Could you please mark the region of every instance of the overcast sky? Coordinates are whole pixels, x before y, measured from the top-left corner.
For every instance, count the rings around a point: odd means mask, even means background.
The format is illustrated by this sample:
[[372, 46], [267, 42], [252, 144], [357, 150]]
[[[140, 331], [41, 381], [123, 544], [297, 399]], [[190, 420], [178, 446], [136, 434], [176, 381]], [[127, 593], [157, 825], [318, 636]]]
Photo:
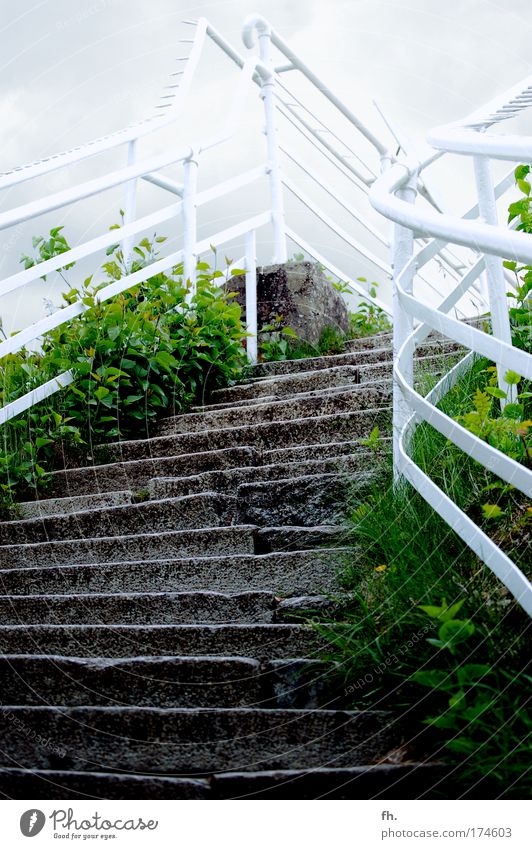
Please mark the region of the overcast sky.
[[[351, 107], [379, 126], [377, 117], [369, 115], [373, 97], [411, 138], [420, 140], [432, 126], [460, 117], [531, 72], [532, 6], [529, 0], [405, 0], [223, 0], [219, 2], [187, 3], [175, 0], [0, 0], [0, 137], [0, 171], [99, 136], [153, 113], [153, 106], [184, 48], [177, 39], [191, 36], [181, 19], [205, 16], [244, 53], [240, 34], [243, 18], [254, 11], [266, 16], [290, 45]], [[71, 243], [106, 230], [120, 201], [114, 196], [82, 208], [78, 205], [42, 222], [0, 233], [0, 275], [15, 271], [21, 251], [27, 249], [30, 236], [52, 222], [66, 224]], [[173, 144], [181, 144], [218, 125], [230, 96], [234, 70], [209, 53], [194, 91], [194, 107], [179, 124]], [[28, 295], [3, 298], [0, 313], [9, 328], [23, 325], [47, 292], [40, 282], [33, 284]], [[224, 177], [236, 164], [253, 160], [245, 133], [206, 165], [205, 175]], [[73, 178], [67, 171], [40, 185], [0, 197], [1, 208], [68, 185]], [[236, 220], [239, 209], [224, 207], [213, 212], [216, 219]], [[78, 179], [98, 173], [92, 166], [75, 173]], [[316, 235], [322, 251], [328, 248], [327, 235]], [[251, 106], [246, 129], [256, 120]], [[308, 227], [301, 213], [301, 229]]]

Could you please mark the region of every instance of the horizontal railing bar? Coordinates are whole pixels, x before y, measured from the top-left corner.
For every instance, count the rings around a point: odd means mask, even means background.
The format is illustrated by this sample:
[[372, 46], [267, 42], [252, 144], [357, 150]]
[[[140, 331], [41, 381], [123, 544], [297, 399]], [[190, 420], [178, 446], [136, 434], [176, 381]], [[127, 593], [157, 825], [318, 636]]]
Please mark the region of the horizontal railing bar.
[[320, 135], [308, 122], [291, 107], [278, 98], [277, 107], [282, 114], [286, 117], [285, 111], [289, 112], [294, 120], [291, 122], [297, 126], [298, 123], [312, 136], [324, 147], [347, 169], [360, 181], [366, 192], [373, 181], [367, 178], [354, 166], [349, 162], [347, 158], [337, 151], [336, 148]]
[[[149, 134], [175, 120], [177, 107], [175, 103], [172, 116], [160, 115], [145, 119], [132, 127], [124, 128], [108, 135], [34, 163], [19, 167], [10, 172], [0, 175], [0, 189], [15, 185], [82, 161]], [[198, 23], [194, 44], [189, 54], [187, 67], [180, 88], [179, 99], [181, 104], [188, 91], [192, 79], [200, 59], [205, 38], [207, 23], [205, 19], [201, 19]]]
[[200, 206], [229, 194], [232, 192], [258, 181], [268, 173], [268, 165], [261, 165], [215, 185], [211, 188], [198, 193], [196, 197], [196, 205]]
[[[472, 284], [479, 276], [484, 271], [485, 263], [483, 255], [468, 271], [463, 277], [458, 284], [443, 300], [437, 308], [441, 313], [447, 313], [466, 293]], [[432, 328], [425, 325], [420, 325], [415, 332], [415, 338], [416, 344], [420, 344], [430, 333]]]
[[525, 611], [532, 616], [532, 586], [526, 577], [511, 559], [435, 484], [409, 457], [401, 440], [399, 444], [399, 470], [423, 498], [466, 543], [510, 591], [513, 596]]
[[326, 159], [346, 178], [360, 191], [362, 191], [367, 197], [368, 191], [368, 186], [357, 181], [353, 172], [345, 163], [340, 162], [334, 149], [330, 155], [322, 148], [322, 140], [313, 138], [300, 123], [296, 119], [296, 117], [286, 111], [279, 103], [276, 104], [278, 110], [294, 127], [303, 137], [319, 151], [320, 155]]
[[[262, 19], [269, 28], [272, 42], [298, 70], [302, 73], [333, 106], [347, 118], [349, 122], [353, 125], [380, 154], [386, 153], [387, 148], [375, 134], [359, 120], [359, 119], [329, 88], [289, 47], [274, 29], [270, 27], [268, 23]], [[244, 43], [248, 44], [245, 30], [244, 35]]]
[[[42, 337], [46, 333], [82, 314], [91, 308], [81, 301], [77, 302], [59, 310], [47, 317], [36, 322], [0, 343], [0, 359], [8, 354], [17, 352], [31, 342]], [[182, 258], [184, 252], [180, 250], [137, 271], [127, 275], [116, 282], [106, 286], [93, 295], [97, 301], [102, 303], [157, 274], [166, 270], [178, 264]]]
[[[79, 185], [0, 214], [0, 230], [77, 201], [110, 189], [135, 178], [187, 159], [196, 153], [190, 148], [173, 154], [160, 154]], [[223, 131], [202, 145], [198, 152], [209, 149], [226, 141], [236, 132], [235, 127], [236, 118], [243, 109], [242, 93], [247, 85], [257, 63], [250, 61], [245, 63], [236, 93]]]
[[211, 237], [198, 241], [196, 245], [196, 251], [198, 255], [209, 250], [211, 245], [216, 247], [234, 239], [251, 231], [256, 230], [265, 225], [271, 223], [271, 212], [267, 212], [261, 213], [246, 220], [223, 230]]
[[390, 245], [389, 240], [375, 228], [354, 208], [352, 203], [350, 203], [335, 191], [331, 189], [320, 180], [312, 170], [310, 165], [306, 164], [302, 158], [293, 154], [286, 148], [280, 145], [279, 149], [321, 188], [341, 206], [362, 226], [382, 244], [389, 249]]
[[286, 231], [287, 236], [304, 251], [312, 257], [341, 281], [348, 283], [350, 287], [356, 294], [361, 296], [365, 299], [370, 299], [378, 307], [384, 311], [387, 315], [391, 315], [390, 307], [377, 297], [371, 298], [367, 290], [358, 284], [358, 282], [353, 280], [351, 275], [349, 275], [340, 269], [323, 256], [302, 237], [298, 235], [295, 231], [287, 226]]
[[[90, 308], [80, 300], [33, 324], [0, 343], [0, 359], [8, 354], [18, 351], [29, 343], [40, 338], [46, 333], [82, 314]], [[139, 271], [129, 274], [117, 281], [98, 290], [94, 295], [96, 301], [102, 303], [144, 281], [178, 264], [183, 259], [183, 251], [180, 250], [152, 263]], [[257, 229], [271, 221], [271, 215], [268, 211], [239, 223], [197, 243], [196, 248], [197, 254], [207, 251], [211, 244], [216, 246], [244, 234], [250, 230]]]
[[532, 471], [478, 437], [440, 410], [429, 401], [421, 396], [406, 380], [403, 376], [401, 370], [409, 342], [408, 339], [398, 352], [394, 365], [394, 377], [401, 389], [403, 396], [408, 402], [410, 407], [419, 417], [437, 430], [454, 444], [490, 471], [496, 474], [508, 483], [516, 487], [527, 496], [532, 496]]
[[183, 185], [179, 184], [175, 181], [162, 175], [151, 173], [143, 175], [141, 179], [166, 190], [180, 197], [183, 197]]
[[356, 251], [391, 277], [392, 271], [390, 265], [365, 248], [362, 244], [349, 235], [346, 231], [341, 228], [319, 207], [288, 178], [283, 177], [282, 182], [302, 203], [341, 239]]
[[54, 257], [15, 274], [7, 278], [0, 283], [0, 296], [5, 295], [37, 279], [69, 264], [79, 260], [111, 245], [117, 243], [142, 231], [177, 216], [181, 211], [183, 202], [177, 202], [163, 208], [157, 212], [148, 215], [106, 233]]
[[532, 381], [532, 355], [523, 350], [517, 348], [483, 332], [469, 325], [465, 325], [459, 321], [420, 301], [405, 291], [401, 282], [403, 277], [409, 273], [410, 262], [396, 280], [396, 284], [399, 300], [405, 310], [416, 319], [429, 325], [432, 329], [440, 332], [456, 342], [518, 373], [522, 377]]
[[190, 148], [171, 154], [162, 154], [132, 165], [127, 166], [105, 175], [85, 182], [78, 185], [26, 204], [0, 214], [0, 230], [89, 197], [111, 189], [135, 178], [178, 162], [183, 161], [191, 155]]
[[0, 409], [0, 425], [4, 424], [15, 417], [58, 391], [74, 382], [75, 377], [72, 371], [67, 371], [62, 373], [36, 388], [31, 390], [16, 400], [7, 404]]
[[[357, 159], [360, 164], [368, 171], [370, 176], [365, 180], [373, 181], [377, 176], [374, 170], [370, 168], [358, 154], [333, 130], [308, 107], [304, 104], [302, 100], [295, 95], [282, 80], [278, 80], [278, 84], [291, 99], [312, 118], [320, 124], [324, 132], [330, 133], [338, 142], [343, 145], [350, 155]], [[284, 103], [286, 108], [289, 108], [293, 115], [297, 115], [290, 103]]]
[[447, 214], [439, 214], [424, 210], [420, 212], [417, 208], [395, 196], [395, 192], [409, 179], [412, 170], [405, 164], [397, 164], [389, 171], [384, 173], [378, 182], [373, 185], [370, 191], [370, 199], [375, 208], [386, 217], [417, 232], [468, 247], [474, 246], [477, 251], [481, 250], [488, 254], [518, 260], [527, 264], [532, 264], [532, 242], [528, 234], [508, 230], [502, 231], [492, 225], [456, 218]]

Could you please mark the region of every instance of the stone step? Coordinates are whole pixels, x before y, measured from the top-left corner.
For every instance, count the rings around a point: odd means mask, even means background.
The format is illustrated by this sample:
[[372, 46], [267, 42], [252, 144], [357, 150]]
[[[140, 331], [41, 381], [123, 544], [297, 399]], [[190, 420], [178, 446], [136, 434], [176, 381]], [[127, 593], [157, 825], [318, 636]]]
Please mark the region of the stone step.
[[146, 488], [150, 479], [160, 476], [192, 476], [208, 471], [229, 469], [233, 467], [255, 466], [260, 464], [260, 452], [248, 445], [172, 456], [148, 457], [144, 459], [60, 470], [53, 472], [51, 492], [56, 495], [67, 493], [69, 497], [81, 495], [85, 497], [86, 493], [112, 491], [116, 489], [126, 488], [136, 492]]
[[129, 490], [100, 493], [85, 494], [81, 495], [51, 498], [44, 498], [31, 502], [22, 502], [17, 505], [17, 513], [20, 519], [37, 519], [49, 516], [55, 516], [87, 510], [93, 510], [102, 508], [128, 505], [133, 502], [133, 493]]
[[[308, 392], [359, 383], [359, 370], [357, 366], [350, 365], [278, 376], [251, 383], [239, 383], [230, 387], [213, 391], [210, 396], [210, 405], [228, 405], [244, 401], [251, 401], [256, 402], [276, 399]], [[202, 410], [199, 407], [193, 409]]]
[[[282, 468], [288, 463], [302, 462], [308, 460], [309, 456], [320, 462], [333, 458], [348, 457], [355, 460], [361, 459], [361, 468], [366, 468], [366, 463], [371, 465], [374, 460], [374, 454], [362, 446], [358, 437], [341, 442], [332, 442], [326, 443], [284, 447], [263, 451], [261, 455], [264, 465], [271, 465], [278, 464]], [[390, 444], [390, 438], [383, 434], [381, 441], [383, 447]]]
[[83, 800], [92, 799], [127, 800], [145, 799], [200, 800], [212, 798], [210, 783], [203, 779], [180, 778], [149, 775], [90, 772], [83, 773], [74, 771], [21, 769], [13, 768], [0, 768], [0, 798], [18, 800], [37, 799], [48, 800]]
[[239, 523], [270, 527], [279, 525], [308, 526], [312, 527], [325, 524], [340, 525], [345, 521], [350, 495], [359, 495], [376, 479], [373, 472], [365, 471], [359, 473], [354, 480], [347, 475], [330, 474], [312, 475], [274, 481], [260, 481], [239, 486], [236, 495], [237, 511], [237, 519]]
[[310, 771], [284, 770], [244, 771], [213, 775], [211, 782], [213, 797], [222, 799], [345, 800], [387, 799], [410, 800], [428, 798], [441, 798], [443, 782], [450, 770], [441, 764], [421, 763], [394, 764], [384, 763], [347, 768], [334, 768], [334, 755], [331, 767], [319, 767]]
[[[449, 370], [462, 356], [462, 352], [455, 351], [431, 356], [421, 356], [417, 357], [414, 363], [414, 374], [417, 384], [424, 375], [439, 375]], [[360, 384], [363, 385], [367, 382], [373, 382], [379, 380], [384, 380], [392, 376], [393, 368], [393, 360], [384, 360], [379, 362], [366, 364], [359, 367]]]
[[[264, 405], [277, 404], [281, 410], [281, 403], [288, 409], [289, 402], [312, 402], [316, 404], [332, 403], [338, 395], [346, 395], [354, 391], [358, 394], [359, 384], [351, 383], [288, 394], [277, 397], [249, 397], [248, 399], [226, 403], [206, 404], [200, 407], [194, 407], [191, 412], [196, 414], [207, 413], [220, 413], [238, 410], [256, 409]], [[379, 380], [372, 382], [381, 385], [387, 381]]]
[[381, 408], [310, 417], [285, 421], [260, 423], [204, 432], [157, 437], [145, 440], [134, 440], [100, 446], [96, 451], [98, 461], [113, 462], [143, 459], [147, 456], [160, 457], [211, 450], [232, 445], [246, 445], [265, 450], [309, 444], [339, 442], [367, 436], [377, 424], [384, 432], [391, 427], [389, 408]]
[[0, 703], [14, 705], [121, 706], [162, 708], [227, 707], [266, 707], [272, 705], [273, 689], [270, 671], [254, 659], [243, 657], [136, 657], [115, 659], [83, 658], [56, 656], [32, 656], [8, 655], [0, 658], [0, 672], [2, 679]]
[[121, 657], [186, 655], [191, 656], [242, 656], [260, 659], [288, 659], [298, 657], [312, 657], [324, 642], [312, 628], [299, 624], [264, 624], [213, 625], [160, 625], [152, 626], [130, 625], [0, 625], [0, 654], [31, 654], [117, 658]]
[[[279, 375], [248, 382], [239, 383], [227, 388], [216, 390], [210, 395], [210, 404], [192, 408], [196, 412], [219, 410], [236, 406], [241, 407], [276, 401], [286, 398], [322, 397], [335, 391], [348, 391], [353, 385], [390, 379], [392, 375], [393, 363], [390, 350], [386, 359], [356, 365], [347, 365], [310, 371]], [[462, 354], [454, 351], [436, 355], [415, 357], [417, 373], [425, 372], [438, 373], [451, 367]]]
[[232, 624], [274, 622], [277, 603], [273, 593], [265, 591], [251, 592], [219, 593], [203, 590], [191, 592], [120, 593], [14, 596], [0, 596], [0, 621], [6, 625], [27, 624], [93, 624], [117, 625]]
[[[382, 347], [357, 347], [362, 340], [354, 340], [354, 347], [350, 350], [351, 342], [345, 344], [346, 351], [341, 354], [291, 360], [277, 361], [260, 364], [249, 369], [246, 383], [259, 382], [263, 380], [282, 375], [294, 375], [298, 373], [349, 366], [359, 366], [392, 359], [392, 347], [390, 338], [388, 345], [381, 340]], [[424, 342], [416, 351], [416, 358], [455, 352], [462, 349], [454, 342], [435, 339], [431, 339]]]
[[273, 552], [297, 551], [302, 549], [334, 547], [345, 545], [349, 536], [345, 529], [337, 525], [322, 525], [313, 527], [305, 526], [283, 526], [276, 527], [256, 528], [254, 537], [255, 551], [258, 555]]
[[328, 549], [324, 551], [301, 551], [274, 553], [262, 555], [229, 555], [225, 557], [203, 557], [150, 561], [124, 562], [109, 562], [59, 567], [12, 569], [0, 571], [0, 592], [5, 595], [36, 595], [138, 592], [180, 592], [207, 589], [218, 592], [270, 590], [281, 596], [328, 592], [337, 589], [336, 574], [342, 567], [347, 551], [352, 554], [352, 549]]
[[391, 404], [391, 381], [377, 381], [373, 383], [368, 382], [363, 389], [357, 385], [324, 390], [314, 395], [294, 396], [290, 398], [263, 403], [257, 403], [250, 406], [234, 406], [194, 413], [187, 413], [159, 421], [157, 436], [180, 434], [200, 433], [209, 430], [262, 423], [295, 420], [313, 416], [322, 416], [330, 414], [357, 411], [368, 407], [375, 408]]
[[450, 771], [442, 765], [421, 763], [393, 764], [381, 763], [372, 765], [348, 768], [314, 768], [308, 771], [294, 770], [273, 770], [242, 772], [216, 773], [206, 779], [181, 778], [148, 774], [128, 774], [50, 770], [28, 770], [13, 768], [0, 769], [0, 797], [21, 800], [33, 799], [54, 800], [86, 799], [133, 800], [207, 800], [265, 799], [294, 800], [359, 800], [374, 799], [409, 800], [438, 797], [443, 792], [443, 782]]
[[173, 708], [222, 707], [254, 707], [264, 709], [329, 709], [335, 700], [327, 684], [327, 666], [322, 662], [302, 659], [262, 660], [241, 656], [137, 656], [116, 658], [76, 657], [57, 655], [2, 655], [0, 662], [2, 681], [0, 704], [8, 705], [117, 706]]
[[348, 767], [370, 764], [383, 759], [400, 741], [400, 732], [391, 715], [381, 711], [334, 711], [264, 710], [248, 708], [232, 709], [161, 709], [130, 707], [34, 707], [7, 706], [0, 709], [0, 733], [3, 743], [0, 753], [0, 765], [8, 767], [16, 764], [19, 768], [88, 771], [94, 770], [199, 775], [212, 772], [275, 769], [311, 769], [325, 766]]
[[233, 498], [214, 492], [204, 492], [199, 494], [156, 501], [151, 501], [120, 507], [113, 507], [90, 510], [59, 516], [48, 516], [37, 519], [18, 520], [0, 523], [0, 546], [66, 540], [112, 536], [122, 536], [137, 532], [145, 534], [160, 532], [211, 527], [230, 524], [236, 509], [236, 503]]
[[254, 526], [231, 526], [145, 534], [135, 534], [124, 536], [77, 539], [66, 541], [54, 541], [20, 545], [0, 545], [0, 569], [36, 567], [49, 567], [110, 561], [123, 563], [138, 560], [153, 560], [188, 557], [199, 557], [235, 554], [254, 554]]
[[340, 473], [352, 476], [359, 475], [374, 462], [374, 456], [363, 451], [356, 454], [348, 454], [317, 460], [309, 460], [283, 464], [279, 463], [254, 467], [246, 467], [205, 473], [190, 477], [160, 477], [152, 479], [147, 488], [151, 499], [164, 499], [180, 497], [196, 492], [215, 491], [234, 495], [241, 484], [263, 481], [275, 481], [283, 479], [295, 479], [305, 476], [317, 474], [322, 475]]

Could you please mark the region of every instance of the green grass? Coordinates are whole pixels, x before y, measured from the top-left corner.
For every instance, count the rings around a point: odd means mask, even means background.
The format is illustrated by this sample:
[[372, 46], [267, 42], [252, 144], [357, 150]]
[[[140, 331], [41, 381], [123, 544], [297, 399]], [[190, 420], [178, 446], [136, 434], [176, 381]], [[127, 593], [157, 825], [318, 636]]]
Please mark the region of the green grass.
[[[528, 673], [530, 620], [501, 583], [421, 497], [407, 484], [393, 488], [389, 452], [375, 452], [376, 484], [363, 500], [353, 497], [348, 507], [345, 543], [350, 549], [340, 576], [343, 593], [333, 614], [314, 625], [328, 640], [324, 658], [334, 663], [333, 679], [345, 705], [354, 708], [387, 708], [407, 713], [418, 750], [429, 751], [451, 764], [459, 764], [452, 779], [452, 796], [483, 794], [519, 799], [529, 793], [532, 752], [532, 717], [528, 700], [532, 680]], [[532, 568], [532, 520], [524, 496], [507, 487], [426, 424], [417, 428], [412, 447], [413, 458], [452, 499], [492, 536], [524, 571]], [[486, 384], [485, 362], [479, 362], [442, 403], [445, 412], [454, 417], [470, 408], [473, 392]], [[458, 644], [434, 645], [444, 621], [428, 614], [420, 606], [448, 606], [461, 604], [459, 618], [444, 627], [443, 635], [454, 629], [458, 635]], [[497, 520], [484, 518], [482, 503], [497, 503], [502, 510]]]

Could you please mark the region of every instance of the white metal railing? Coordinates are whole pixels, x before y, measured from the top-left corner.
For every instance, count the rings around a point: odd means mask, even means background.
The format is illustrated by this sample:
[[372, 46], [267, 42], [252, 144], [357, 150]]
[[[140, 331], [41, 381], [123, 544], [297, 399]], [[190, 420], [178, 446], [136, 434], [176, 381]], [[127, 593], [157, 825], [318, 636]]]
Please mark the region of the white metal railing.
[[[510, 401], [516, 388], [505, 383], [505, 373], [511, 370], [532, 381], [532, 354], [512, 346], [507, 294], [508, 286], [502, 263], [505, 257], [532, 265], [532, 237], [498, 224], [496, 200], [513, 184], [513, 170], [495, 186], [490, 172], [490, 159], [532, 162], [532, 138], [488, 132], [492, 125], [513, 116], [532, 104], [532, 77], [523, 84], [463, 121], [434, 131], [427, 138], [440, 155], [450, 153], [472, 157], [478, 202], [461, 217], [425, 208], [415, 202], [420, 177], [435, 159], [431, 153], [421, 162], [414, 159], [392, 164], [371, 188], [370, 199], [377, 210], [395, 223], [394, 260], [394, 472], [397, 480], [406, 478], [443, 519], [449, 524], [506, 586], [525, 610], [532, 616], [532, 584], [512, 560], [416, 465], [409, 452], [413, 434], [419, 422], [427, 422], [468, 455], [528, 496], [532, 496], [532, 471], [479, 438], [441, 411], [437, 404], [468, 368], [477, 354], [496, 362], [499, 385]], [[429, 259], [445, 245], [469, 247], [482, 252], [462, 276], [454, 292], [449, 293], [437, 307], [427, 303], [414, 289], [417, 276]], [[413, 355], [416, 346], [434, 329], [471, 352], [441, 380], [425, 398], [413, 386]], [[448, 314], [449, 308], [482, 274], [486, 274], [492, 335], [461, 322]], [[414, 246], [413, 232], [430, 238], [424, 247]]]
[[[181, 249], [100, 289], [97, 297], [101, 302], [111, 298], [155, 274], [170, 269], [182, 261], [191, 296], [194, 292], [197, 261], [201, 253], [237, 238], [244, 239], [244, 261], [246, 270], [246, 312], [249, 357], [253, 363], [257, 358], [256, 255], [256, 231], [268, 225], [273, 228], [274, 262], [283, 262], [287, 255], [287, 236], [343, 279], [348, 276], [310, 248], [309, 244], [285, 223], [283, 192], [287, 184], [312, 211], [347, 244], [383, 271], [389, 272], [388, 266], [316, 208], [281, 173], [276, 111], [280, 106], [276, 93], [279, 75], [275, 70], [272, 49], [280, 50], [290, 60], [289, 69], [299, 71], [331, 101], [335, 107], [380, 153], [384, 147], [290, 50], [262, 18], [252, 18], [245, 23], [243, 38], [250, 47], [256, 31], [259, 37], [259, 57], [245, 59], [204, 19], [188, 23], [194, 27], [194, 38], [181, 40], [191, 45], [188, 55], [177, 57], [180, 64], [153, 115], [135, 125], [67, 151], [0, 174], [0, 190], [8, 190], [124, 145], [126, 162], [124, 166], [87, 181], [74, 183], [65, 189], [0, 212], [0, 229], [6, 229], [120, 186], [124, 189], [124, 220], [121, 227], [88, 240], [58, 256], [11, 275], [0, 281], [0, 297], [25, 287], [37, 279], [69, 264], [93, 256], [117, 242], [121, 243], [127, 268], [136, 235], [150, 228], [183, 218], [183, 244]], [[207, 39], [215, 43], [239, 69], [239, 79], [224, 126], [215, 135], [180, 150], [173, 150], [139, 159], [138, 143], [140, 139], [174, 122], [182, 115]], [[203, 152], [223, 146], [237, 133], [248, 95], [258, 84], [264, 104], [267, 155], [262, 165], [201, 191], [196, 186]], [[269, 179], [270, 201], [268, 209], [231, 227], [198, 241], [197, 212], [203, 205], [236, 192], [244, 192], [263, 178]], [[81, 315], [88, 307], [80, 300], [40, 320], [0, 343], [0, 358], [39, 340], [45, 333]], [[65, 372], [0, 409], [0, 425], [72, 382], [73, 373]], [[139, 180], [152, 183], [179, 199], [147, 215], [137, 216]], [[160, 172], [169, 165], [183, 167], [182, 184]], [[327, 155], [331, 161], [340, 163], [343, 157], [327, 143]], [[365, 288], [355, 283], [354, 292], [369, 297]]]
[[[198, 257], [211, 249], [240, 239], [244, 255], [236, 267], [244, 266], [249, 359], [257, 361], [256, 254], [262, 232], [273, 242], [273, 262], [284, 262], [288, 253], [287, 242], [294, 243], [341, 281], [349, 281], [353, 298], [364, 297], [391, 313], [387, 299], [375, 299], [360, 281], [312, 244], [310, 235], [301, 233], [301, 221], [292, 221], [287, 197], [344, 246], [342, 250], [386, 278], [394, 274], [395, 354], [394, 426], [396, 473], [407, 476], [438, 510], [445, 497], [408, 459], [407, 444], [414, 414], [435, 424], [443, 432], [460, 433], [460, 445], [506, 479], [523, 483], [522, 472], [513, 462], [463, 433], [459, 426], [444, 419], [434, 405], [438, 387], [424, 400], [412, 388], [412, 349], [433, 327], [502, 364], [511, 361], [511, 367], [529, 377], [530, 364], [525, 355], [510, 348], [507, 335], [489, 337], [457, 320], [490, 307], [478, 282], [486, 270], [493, 283], [495, 271], [476, 249], [512, 257], [525, 250], [523, 236], [474, 221], [479, 209], [472, 206], [458, 222], [442, 209], [426, 174], [430, 164], [443, 155], [443, 151], [431, 152], [422, 164], [412, 160], [414, 152], [399, 130], [384, 121], [382, 136], [366, 126], [292, 50], [264, 19], [254, 16], [244, 23], [243, 40], [249, 50], [259, 41], [259, 56], [246, 59], [204, 19], [189, 23], [194, 29], [188, 55], [178, 57], [180, 65], [153, 116], [133, 126], [58, 155], [0, 175], [0, 190], [7, 190], [124, 145], [125, 166], [0, 213], [0, 230], [121, 186], [125, 194], [123, 226], [86, 241], [64, 253], [0, 280], [0, 297], [27, 286], [36, 279], [121, 242], [126, 263], [138, 234], [166, 222], [182, 222], [183, 237], [179, 249], [97, 291], [102, 302], [182, 262], [190, 294], [194, 293]], [[209, 39], [238, 68], [238, 80], [224, 126], [211, 138], [191, 141], [188, 146], [141, 158], [138, 141], [183, 117], [197, 69]], [[204, 153], [222, 148], [238, 134], [247, 99], [257, 86], [262, 99], [266, 148], [260, 165], [216, 184], [198, 190]], [[222, 230], [198, 236], [198, 209], [215, 200], [244, 196], [261, 181], [267, 181], [270, 196], [266, 209]], [[528, 610], [531, 598], [522, 576], [455, 506], [446, 505], [443, 514], [510, 588]], [[80, 316], [88, 307], [80, 300], [36, 322], [0, 343], [0, 358], [39, 340], [48, 331]], [[71, 372], [65, 372], [0, 409], [0, 425], [69, 384], [76, 378]], [[139, 214], [139, 188], [148, 182], [171, 195], [171, 200], [148, 214]], [[327, 169], [334, 169], [334, 185], [304, 158], [303, 147]], [[389, 218], [398, 222], [393, 240], [384, 221], [373, 217], [369, 199]], [[182, 169], [181, 181], [161, 172], [170, 165]], [[414, 272], [423, 297], [410, 296]], [[508, 177], [493, 190], [498, 197], [510, 186]], [[424, 205], [419, 207], [409, 203], [417, 189]], [[297, 86], [310, 88], [310, 103]], [[257, 149], [262, 140], [262, 126], [257, 128]], [[323, 117], [322, 104], [335, 118]], [[297, 135], [298, 145], [290, 141], [290, 133]], [[391, 264], [386, 256], [393, 247]], [[414, 332], [413, 320], [421, 322]]]

